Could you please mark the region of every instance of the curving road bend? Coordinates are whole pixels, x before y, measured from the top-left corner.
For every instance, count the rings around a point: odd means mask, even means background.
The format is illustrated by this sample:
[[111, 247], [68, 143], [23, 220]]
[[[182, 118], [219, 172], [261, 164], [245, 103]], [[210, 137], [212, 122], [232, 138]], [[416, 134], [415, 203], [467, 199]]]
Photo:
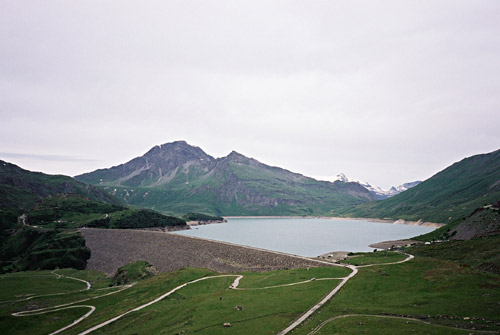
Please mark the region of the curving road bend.
[[[84, 331], [78, 334], [83, 335], [88, 334], [96, 330], [114, 322], [118, 320], [126, 315], [135, 311], [138, 311], [160, 301], [178, 290], [188, 285], [201, 281], [214, 278], [229, 277], [234, 277], [239, 275], [220, 275], [216, 276], [210, 276], [197, 279], [180, 285], [157, 298], [145, 304], [130, 310], [115, 317], [99, 324]], [[232, 287], [235, 284], [233, 283]], [[241, 277], [243, 276], [238, 276]]]
[[354, 271], [342, 280], [342, 282], [338, 285], [327, 295], [319, 302], [310, 309], [295, 321], [286, 328], [276, 335], [284, 335], [288, 333], [295, 328], [304, 321], [329, 300], [346, 284], [348, 280], [355, 276], [358, 272], [358, 268], [375, 266], [382, 265], [387, 265], [403, 263], [408, 261], [414, 258], [414, 256], [409, 254], [403, 254], [407, 256], [407, 258], [401, 261], [389, 263], [373, 264], [360, 266], [356, 266], [350, 265], [346, 267]]
[[[52, 296], [57, 296], [86, 291], [91, 289], [91, 283], [87, 281], [77, 278], [66, 276], [56, 273], [57, 269], [51, 272], [51, 274], [55, 275], [56, 279], [65, 278], [66, 278], [82, 282], [86, 284], [86, 288], [81, 290], [69, 292], [65, 292], [57, 293], [42, 295], [35, 295], [21, 299], [4, 301], [0, 301], [0, 303], [15, 302], [25, 301], [30, 300], [36, 298]], [[26, 276], [29, 277], [36, 277], [34, 276]], [[43, 276], [49, 276], [47, 275], [40, 275]]]
[[[49, 313], [58, 311], [63, 310], [77, 308], [88, 308], [91, 310], [85, 314], [81, 317], [77, 319], [70, 324], [51, 333], [48, 335], [54, 335], [59, 333], [69, 328], [74, 326], [88, 317], [96, 310], [96, 307], [91, 305], [75, 305], [75, 304], [99, 298], [110, 295], [115, 294], [131, 287], [136, 284], [134, 283], [129, 285], [117, 286], [119, 289], [115, 291], [94, 297], [87, 298], [60, 305], [43, 308], [32, 310], [24, 311], [13, 313], [10, 315], [19, 317], [36, 315]], [[59, 278], [63, 277], [68, 278], [86, 283], [87, 285], [86, 289], [81, 290], [72, 292], [59, 293], [47, 295], [34, 296], [24, 299], [18, 301], [29, 300], [34, 298], [58, 295], [63, 295], [75, 293], [90, 290], [91, 286], [90, 282], [77, 278], [69, 277], [55, 273], [56, 270], [50, 272], [55, 275]], [[112, 289], [110, 288], [104, 288], [107, 289]]]
[[[112, 323], [120, 319], [130, 313], [140, 310], [158, 302], [182, 288], [188, 285], [205, 280], [209, 279], [227, 277], [236, 277], [234, 281], [229, 288], [237, 290], [259, 290], [310, 283], [313, 279], [305, 281], [259, 288], [238, 288], [240, 281], [243, 277], [242, 275], [219, 275], [200, 278], [180, 285], [149, 302], [138, 307], [132, 309], [108, 320], [92, 327], [78, 334], [85, 335]], [[377, 264], [358, 266], [333, 264], [328, 262], [318, 261], [316, 262], [346, 267], [353, 271], [347, 276], [338, 278], [319, 278], [314, 280], [341, 280], [341, 282], [321, 300], [286, 328], [277, 334], [284, 335], [294, 329], [328, 301], [353, 277], [358, 273], [358, 268], [372, 266], [396, 264], [403, 263], [412, 259], [413, 255], [408, 255], [406, 259], [398, 262]], [[50, 334], [54, 335], [74, 326], [88, 317], [96, 310], [95, 306], [89, 305], [75, 305], [75, 304], [117, 293], [133, 286], [135, 283], [128, 285], [124, 285], [118, 290], [102, 295], [95, 297], [87, 298], [61, 305], [28, 311], [13, 313], [12, 316], [25, 316], [48, 313], [71, 308], [88, 308], [91, 310], [70, 324]], [[87, 281], [77, 278], [63, 276], [67, 278], [83, 282], [87, 284], [87, 288], [76, 292], [85, 291], [91, 289], [91, 284]], [[319, 325], [319, 328], [314, 330], [316, 333], [326, 323]], [[53, 271], [52, 273], [60, 278], [64, 275], [57, 274]], [[39, 296], [34, 296], [21, 300], [29, 300]], [[52, 294], [57, 295], [69, 294], [74, 292]], [[329, 322], [334, 320], [333, 317]]]

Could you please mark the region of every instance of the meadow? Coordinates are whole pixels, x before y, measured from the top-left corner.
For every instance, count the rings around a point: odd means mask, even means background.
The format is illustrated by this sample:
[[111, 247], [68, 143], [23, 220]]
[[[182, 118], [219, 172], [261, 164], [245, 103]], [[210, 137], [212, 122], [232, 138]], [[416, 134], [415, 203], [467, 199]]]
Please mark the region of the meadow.
[[[70, 324], [90, 311], [92, 306], [96, 309], [83, 320], [60, 334], [79, 334], [96, 325], [154, 300], [180, 285], [201, 278], [205, 279], [187, 285], [149, 306], [127, 314], [118, 320], [92, 332], [98, 334], [277, 334], [320, 300], [352, 271], [344, 267], [315, 267], [264, 272], [247, 272], [223, 275], [206, 269], [188, 268], [168, 273], [146, 275], [141, 267], [149, 265], [145, 262], [127, 267], [131, 277], [120, 285], [96, 271], [76, 270], [36, 271], [0, 275], [0, 282], [3, 286], [0, 305], [0, 328], [6, 334], [50, 334]], [[500, 328], [500, 276], [464, 266], [449, 260], [418, 256], [402, 264], [383, 264], [400, 261], [407, 256], [396, 253], [380, 251], [350, 256], [367, 267], [360, 267], [358, 272], [334, 297], [291, 333], [296, 334], [394, 334], [398, 333], [425, 334], [482, 334], [481, 330], [497, 334]], [[48, 308], [48, 313], [22, 316], [11, 316], [15, 312]], [[237, 276], [242, 276], [237, 289], [230, 288]], [[53, 305], [73, 308], [51, 311]], [[85, 283], [74, 278], [86, 280], [93, 286], [88, 290]]]

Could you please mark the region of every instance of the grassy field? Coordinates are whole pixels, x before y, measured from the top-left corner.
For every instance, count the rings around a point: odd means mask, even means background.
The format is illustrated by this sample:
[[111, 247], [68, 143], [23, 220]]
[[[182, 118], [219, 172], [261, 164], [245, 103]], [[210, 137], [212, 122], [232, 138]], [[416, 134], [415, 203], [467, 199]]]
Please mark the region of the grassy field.
[[400, 253], [389, 251], [376, 251], [378, 252], [366, 253], [353, 253], [349, 254], [346, 260], [341, 260], [340, 263], [345, 264], [351, 264], [356, 266], [360, 266], [372, 264], [392, 263], [397, 262], [404, 260], [407, 256]]
[[[412, 261], [400, 264], [360, 268], [358, 274], [348, 282], [334, 298], [302, 326], [292, 333], [301, 335], [309, 334], [324, 321], [337, 316], [362, 314], [367, 316], [355, 316], [333, 320], [320, 329], [316, 334], [398, 334], [402, 333], [429, 334], [477, 334], [473, 329], [500, 330], [500, 276], [472, 269], [450, 261], [424, 257], [415, 257]], [[421, 321], [382, 318], [374, 316], [410, 317]], [[455, 330], [444, 326], [465, 328], [467, 331]], [[382, 257], [382, 252], [368, 254]], [[420, 321], [430, 322], [432, 325], [425, 324]]]
[[[380, 265], [401, 260], [406, 256], [395, 253], [379, 252], [352, 255], [359, 263], [376, 265], [360, 268], [356, 276], [349, 280], [336, 296], [297, 329], [292, 334], [480, 334], [475, 329], [500, 331], [500, 276], [474, 269], [449, 260], [418, 256], [406, 263], [387, 265]], [[93, 334], [276, 334], [316, 303], [339, 283], [341, 279], [317, 280], [323, 278], [340, 278], [349, 274], [351, 270], [341, 267], [321, 267], [274, 271], [264, 273], [244, 272], [238, 290], [228, 289], [237, 276], [211, 278], [188, 285], [150, 306], [126, 315], [117, 321], [97, 330]], [[0, 306], [0, 328], [6, 334], [47, 334], [69, 324], [89, 311], [90, 307], [79, 307], [37, 315], [17, 317], [10, 315], [14, 312], [59, 305], [80, 300], [75, 306], [92, 305], [97, 309], [86, 319], [61, 334], [77, 334], [97, 324], [142, 305], [189, 281], [218, 274], [208, 270], [189, 268], [174, 272], [161, 274], [144, 279], [129, 287], [111, 286], [112, 280], [97, 272], [58, 269], [57, 274], [84, 279], [92, 282], [93, 288], [85, 292], [85, 283], [57, 277], [49, 271], [17, 273], [0, 276], [0, 282], [8, 287], [2, 291]], [[45, 295], [25, 301], [9, 302], [5, 301], [22, 299], [28, 295]], [[268, 287], [303, 282], [295, 286]], [[46, 295], [59, 292], [73, 292], [65, 295]], [[224, 328], [223, 323], [230, 323], [232, 327]], [[235, 306], [243, 306], [240, 311]]]
[[[245, 273], [240, 285], [247, 290], [230, 290], [229, 287], [237, 276], [209, 279], [189, 285], [161, 301], [140, 311], [129, 314], [117, 322], [96, 331], [95, 334], [176, 334], [181, 332], [203, 334], [215, 334], [219, 332], [228, 332], [236, 334], [248, 334], [252, 328], [260, 334], [270, 334], [283, 328], [315, 303], [338, 284], [340, 280], [311, 281], [303, 284], [260, 290], [248, 290], [250, 288], [260, 288], [309, 280], [313, 278], [335, 278], [345, 276], [351, 271], [340, 267], [328, 267], [277, 271], [265, 273]], [[119, 287], [103, 289], [109, 287], [110, 281], [97, 272], [66, 270], [59, 270], [58, 273], [91, 281], [95, 288], [88, 291], [81, 291], [86, 284], [65, 278], [58, 278], [46, 270], [35, 273], [10, 274], [2, 276], [2, 281], [9, 281], [13, 286], [4, 291], [3, 300], [12, 300], [26, 294], [45, 295], [27, 301], [0, 303], [0, 328], [6, 330], [8, 334], [47, 334], [60, 328], [85, 314], [89, 309], [84, 307], [30, 316], [14, 317], [9, 314], [17, 311], [58, 305], [91, 298], [75, 305], [91, 305], [96, 307], [96, 311], [87, 319], [62, 334], [76, 334], [94, 325], [152, 300], [175, 287], [191, 280], [216, 274], [210, 271], [199, 269], [186, 269], [177, 272], [162, 274], [141, 281], [135, 285], [118, 293], [99, 298], [98, 296], [119, 290]], [[47, 293], [72, 292], [71, 294], [63, 295], [45, 296]], [[64, 281], [69, 286], [58, 291], [56, 286]], [[226, 322], [230, 322], [232, 327], [227, 329], [222, 326]], [[31, 290], [35, 282], [43, 288]], [[234, 310], [237, 305], [243, 306], [243, 310]], [[23, 281], [15, 280], [23, 277]]]
[[487, 237], [465, 241], [448, 241], [440, 243], [433, 243], [430, 245], [423, 245], [412, 248], [410, 252], [415, 255], [427, 257], [431, 257], [454, 262], [466, 267], [470, 267], [489, 272], [500, 274], [500, 235]]

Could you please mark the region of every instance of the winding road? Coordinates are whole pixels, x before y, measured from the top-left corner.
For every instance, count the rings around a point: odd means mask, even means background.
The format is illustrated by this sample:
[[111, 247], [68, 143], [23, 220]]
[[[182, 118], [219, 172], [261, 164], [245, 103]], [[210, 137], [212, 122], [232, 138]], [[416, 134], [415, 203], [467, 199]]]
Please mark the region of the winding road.
[[[240, 280], [245, 276], [233, 274], [212, 276], [204, 277], [184, 283], [172, 289], [151, 301], [127, 311], [83, 331], [78, 335], [84, 335], [89, 334], [112, 323], [133, 312], [141, 310], [162, 300], [177, 291], [189, 285], [202, 281], [217, 278], [232, 277], [236, 277], [229, 288], [236, 290], [262, 290], [303, 284], [321, 280], [342, 280], [328, 294], [283, 330], [278, 333], [278, 335], [283, 335], [287, 334], [298, 326], [325, 304], [352, 278], [357, 274], [359, 268], [375, 266], [381, 266], [404, 263], [414, 258], [414, 255], [404, 254], [408, 257], [398, 262], [363, 265], [358, 266], [334, 264], [327, 262], [317, 260], [317, 262], [349, 268], [353, 271], [347, 277], [333, 278], [321, 278], [273, 286], [254, 288], [239, 288]], [[14, 313], [13, 316], [26, 316], [53, 312], [66, 309], [75, 308], [86, 308], [90, 309], [87, 313], [70, 324], [50, 334], [54, 335], [74, 326], [90, 316], [95, 311], [96, 307], [91, 305], [75, 305], [84, 302], [120, 292], [134, 285], [135, 284], [121, 286], [118, 290], [94, 297], [87, 298], [61, 305], [40, 309]], [[310, 332], [308, 335], [314, 335], [323, 327], [330, 322], [342, 318], [361, 316], [396, 318], [421, 322], [432, 324], [418, 319], [393, 316], [352, 314], [333, 317], [323, 322]], [[67, 278], [83, 282], [87, 284], [87, 288], [76, 292], [90, 290], [91, 284], [87, 281], [78, 278], [66, 277]], [[29, 300], [39, 296], [33, 296], [22, 300]], [[55, 276], [62, 277], [62, 275], [52, 272]], [[51, 294], [58, 295], [73, 293], [67, 293]], [[484, 331], [484, 333], [492, 333], [490, 332]]]
[[[131, 287], [136, 283], [133, 284], [113, 287], [109, 288], [99, 289], [97, 290], [104, 290], [118, 288], [120, 289], [101, 295], [83, 299], [60, 305], [37, 309], [12, 313], [12, 316], [22, 317], [49, 313], [67, 309], [80, 308], [88, 308], [91, 310], [81, 317], [75, 320], [70, 324], [51, 333], [48, 335], [54, 335], [59, 333], [74, 326], [90, 316], [96, 309], [96, 307], [91, 305], [74, 305], [79, 303], [115, 294]], [[4, 302], [11, 302], [26, 301], [35, 298], [43, 297], [65, 295], [91, 290], [91, 283], [85, 280], [55, 273], [56, 270], [50, 272], [59, 278], [66, 278], [86, 283], [86, 288], [78, 291], [58, 293], [53, 294], [33, 296], [23, 299], [12, 301], [1, 301]]]

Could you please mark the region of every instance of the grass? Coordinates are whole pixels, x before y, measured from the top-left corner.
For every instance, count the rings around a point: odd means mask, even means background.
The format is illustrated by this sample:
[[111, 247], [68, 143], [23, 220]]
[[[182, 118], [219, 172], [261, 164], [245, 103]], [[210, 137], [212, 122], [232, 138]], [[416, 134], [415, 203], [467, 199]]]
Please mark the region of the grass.
[[[336, 319], [324, 325], [317, 334], [392, 334], [399, 333], [422, 334], [474, 334], [474, 329], [499, 330], [500, 276], [466, 267], [446, 259], [417, 256], [412, 260], [401, 264], [360, 268], [359, 273], [348, 282], [335, 297], [292, 333], [300, 335], [308, 334], [324, 321], [336, 316], [361, 314], [357, 316]], [[255, 290], [232, 290], [228, 288], [236, 276], [207, 279], [184, 287], [161, 301], [141, 310], [128, 314], [116, 322], [97, 330], [92, 334], [276, 334], [316, 303], [338, 284], [340, 280], [316, 280], [297, 285]], [[62, 334], [77, 334], [90, 327], [152, 300], [177, 286], [195, 279], [217, 274], [209, 270], [188, 268], [179, 271], [157, 275], [139, 281], [135, 286], [112, 295], [96, 298], [83, 303], [95, 306], [96, 310], [90, 317]], [[95, 297], [119, 288], [100, 290], [94, 288], [89, 291], [75, 292], [66, 296], [52, 296], [36, 298], [29, 301], [0, 305], [0, 329], [7, 329], [7, 334], [39, 334], [52, 332], [86, 313], [89, 309], [75, 309], [22, 318], [10, 316], [10, 312], [27, 309], [31, 306], [51, 306], [81, 299]], [[337, 267], [322, 267], [273, 271], [263, 273], [245, 272], [240, 284], [240, 288], [260, 288], [322, 278], [343, 277], [350, 273], [348, 269]], [[47, 292], [57, 291], [54, 285], [55, 279], [47, 271], [3, 275], [0, 280], [11, 279], [11, 285], [20, 285], [6, 291], [5, 297], [28, 293], [32, 281], [47, 282]], [[400, 260], [406, 256], [380, 251], [353, 255], [360, 263], [381, 264]], [[63, 269], [59, 273], [92, 281], [95, 288], [104, 288], [111, 282], [98, 272], [80, 271]], [[145, 268], [140, 264], [131, 264], [130, 271]], [[75, 282], [74, 290], [81, 289], [83, 283]], [[413, 320], [392, 318], [401, 316], [419, 319]], [[222, 327], [225, 322], [231, 323], [231, 328]], [[464, 327], [466, 332], [453, 328]], [[242, 306], [243, 310], [236, 310], [235, 306]]]
[[[248, 333], [249, 329], [257, 329], [260, 334], [270, 333], [284, 327], [295, 318], [315, 303], [335, 286], [340, 280], [324, 281], [314, 281], [309, 283], [266, 290], [252, 290], [244, 291], [227, 289], [237, 276], [210, 279], [187, 286], [160, 302], [140, 311], [133, 313], [95, 333], [108, 334], [145, 334], [156, 333], [175, 334], [177, 330], [205, 334], [211, 334], [226, 330], [221, 326], [225, 322], [232, 322], [231, 333], [240, 334]], [[0, 305], [0, 328], [9, 330], [7, 334], [20, 334], [31, 333], [36, 324], [41, 324], [34, 333], [48, 333], [55, 330], [64, 323], [68, 324], [88, 311], [84, 309], [74, 309], [34, 316], [18, 317], [9, 316], [11, 312], [36, 307], [52, 306], [95, 296], [102, 293], [93, 289], [83, 292], [76, 292], [85, 287], [84, 283], [65, 279], [71, 287], [58, 291], [57, 286], [58, 280], [46, 270], [38, 273], [9, 274], [2, 276], [2, 280], [10, 280], [12, 285], [19, 283], [18, 287], [6, 289], [4, 298], [9, 299], [14, 296], [31, 293], [30, 286], [36, 282], [41, 288], [34, 293], [41, 294], [67, 292], [73, 287], [75, 293], [65, 296], [52, 296], [36, 298], [28, 301]], [[91, 300], [82, 303], [96, 306], [97, 310], [85, 321], [64, 333], [75, 334], [84, 330], [93, 325], [145, 303], [179, 285], [194, 279], [215, 274], [211, 271], [200, 269], [187, 269], [176, 272], [158, 275], [141, 281], [136, 285], [117, 294]], [[342, 268], [331, 267], [278, 271], [263, 273], [245, 273], [246, 282], [242, 281], [242, 287], [259, 287], [285, 284], [309, 279], [313, 276], [318, 278], [346, 276], [350, 271]], [[97, 288], [110, 283], [101, 273], [66, 269], [58, 272], [62, 274], [93, 281]], [[235, 305], [245, 306], [242, 311], [234, 310]], [[138, 267], [133, 264], [131, 268]]]
[[240, 282], [240, 288], [259, 288], [271, 286], [280, 285], [309, 280], [313, 278], [317, 279], [324, 278], [338, 278], [347, 276], [352, 271], [343, 267], [318, 267], [314, 268], [297, 269], [285, 270], [281, 270], [265, 273], [246, 272], [241, 274], [245, 276]]
[[122, 285], [131, 282], [147, 278], [153, 275], [152, 265], [145, 261], [137, 261], [132, 263], [131, 263], [119, 268], [116, 274], [113, 278], [113, 284], [118, 285]]
[[476, 209], [486, 205], [490, 205], [497, 202], [500, 197], [500, 154], [500, 150], [488, 154], [476, 155], [465, 159], [452, 165], [416, 186], [391, 198], [383, 200], [360, 205], [356, 207], [338, 210], [335, 214], [356, 217], [371, 217], [401, 219], [416, 221], [420, 219], [432, 222], [451, 223], [458, 219], [468, 216]]
[[357, 316], [353, 317], [343, 318], [336, 319], [328, 323], [317, 332], [316, 335], [336, 334], [351, 335], [366, 334], [375, 335], [398, 334], [434, 335], [459, 335], [470, 334], [470, 330], [462, 330], [425, 324], [419, 321], [400, 319], [363, 316]]
[[[95, 334], [175, 334], [183, 329], [188, 333], [211, 334], [229, 331], [221, 326], [225, 322], [229, 322], [233, 325], [230, 332], [236, 334], [246, 334], [252, 329], [261, 334], [270, 334], [284, 327], [316, 302], [340, 282], [340, 280], [316, 281], [298, 285], [262, 290], [229, 290], [228, 288], [237, 276], [208, 279], [185, 287], [160, 302], [142, 310], [128, 315], [119, 321], [95, 332]], [[201, 269], [186, 269], [175, 272], [157, 275], [141, 281], [131, 288], [107, 297], [98, 298], [81, 303], [96, 306], [96, 310], [90, 317], [64, 334], [76, 334], [98, 323], [150, 301], [180, 284], [215, 273]], [[0, 329], [9, 329], [8, 334], [49, 333], [71, 322], [89, 310], [82, 308], [50, 313], [35, 316], [15, 317], [9, 315], [14, 311], [25, 310], [35, 305], [39, 307], [52, 306], [95, 296], [109, 291], [92, 290], [78, 293], [84, 283], [73, 281], [75, 292], [66, 296], [53, 296], [36, 298], [28, 301], [0, 305]], [[312, 275], [317, 278], [346, 276], [350, 271], [343, 268], [329, 267], [266, 272], [268, 273], [245, 273], [246, 282], [242, 281], [242, 287], [262, 287], [266, 285], [278, 285], [310, 279]], [[32, 282], [37, 281], [41, 286], [46, 285], [47, 290], [39, 289], [38, 294], [57, 291], [54, 276], [50, 278], [50, 272], [45, 271], [38, 273], [7, 274], [1, 277], [12, 279], [12, 284], [19, 283], [19, 287], [7, 290], [5, 298], [10, 299], [9, 295], [28, 294]], [[103, 287], [110, 282], [101, 273], [65, 269], [58, 272], [62, 274], [93, 281], [95, 287]], [[245, 308], [239, 312], [233, 308], [239, 304]], [[16, 277], [25, 278], [23, 282], [16, 281]]]
[[[293, 333], [301, 335], [307, 334], [325, 320], [335, 316], [354, 314], [408, 316], [423, 319], [437, 325], [468, 328], [472, 334], [471, 328], [494, 330], [500, 329], [500, 314], [498, 314], [498, 304], [500, 300], [500, 276], [464, 267], [450, 261], [424, 257], [418, 257], [408, 262], [394, 265], [360, 268], [359, 273], [346, 284], [335, 298], [327, 304], [304, 325]], [[374, 322], [366, 323], [364, 327], [357, 327], [353, 329], [365, 329], [360, 333], [383, 334], [405, 333], [394, 329], [392, 324], [402, 322], [373, 319]], [[361, 319], [335, 320], [326, 328], [324, 334], [330, 329], [332, 333], [353, 333], [352, 326]], [[434, 329], [429, 333], [448, 334], [452, 331], [436, 326], [427, 326], [423, 324], [415, 324], [421, 333], [425, 333], [425, 329]]]
[[0, 302], [8, 300], [17, 300], [33, 296], [58, 293], [63, 292], [68, 292], [81, 290], [86, 288], [85, 283], [65, 278], [60, 278], [48, 271], [31, 271], [29, 272], [23, 272], [6, 275], [0, 275], [0, 285], [2, 286], [2, 290], [0, 290]]
[[400, 253], [389, 251], [376, 251], [378, 252], [364, 253], [353, 253], [348, 256], [346, 260], [341, 260], [340, 263], [345, 264], [352, 264], [357, 266], [359, 265], [378, 264], [398, 262], [403, 260], [408, 257]]
[[438, 243], [433, 243], [430, 245], [421, 245], [412, 248], [408, 251], [415, 255], [452, 261], [459, 264], [464, 267], [470, 267], [493, 273], [500, 274], [500, 236], [487, 237], [465, 241], [449, 241]]
[[[319, 300], [322, 296], [338, 283], [325, 281], [272, 289], [272, 293], [267, 290], [243, 291], [226, 289], [234, 278], [225, 278], [221, 279], [210, 279], [198, 284], [191, 285], [176, 294], [153, 306], [128, 316], [120, 322], [109, 326], [95, 334], [175, 334], [183, 331], [187, 333], [208, 334], [226, 333], [237, 334], [270, 334], [282, 328]], [[222, 324], [228, 322], [232, 324], [231, 329], [224, 329]], [[242, 311], [235, 310], [235, 306], [244, 306]]]
[[149, 175], [138, 175], [125, 181], [115, 168], [98, 171], [76, 177], [82, 181], [93, 184], [102, 189], [113, 193], [117, 198], [122, 199], [131, 205], [148, 208], [172, 215], [181, 215], [192, 212], [218, 216], [225, 215], [329, 215], [332, 209], [338, 209], [360, 204], [372, 199], [367, 191], [348, 184], [320, 182], [282, 169], [268, 166], [238, 155], [234, 155], [213, 166], [191, 165], [185, 169], [181, 167], [174, 176], [163, 184], [157, 185], [158, 178], [150, 179]]

